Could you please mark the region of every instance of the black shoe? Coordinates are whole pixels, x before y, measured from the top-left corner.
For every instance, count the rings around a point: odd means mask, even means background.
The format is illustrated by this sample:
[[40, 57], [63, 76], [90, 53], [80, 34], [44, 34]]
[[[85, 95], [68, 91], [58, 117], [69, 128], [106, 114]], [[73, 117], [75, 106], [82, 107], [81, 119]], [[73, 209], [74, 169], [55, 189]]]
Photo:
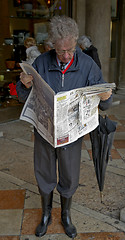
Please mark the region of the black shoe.
[[71, 219], [70, 210], [71, 206], [72, 198], [65, 198], [61, 196], [61, 216], [62, 224], [64, 228], [65, 233], [69, 236], [67, 237], [74, 238], [75, 238], [77, 234], [76, 228], [75, 227], [72, 223]]
[[63, 215], [62, 220], [62, 224], [64, 228], [65, 233], [71, 238], [75, 238], [77, 234], [77, 232], [75, 226], [73, 225], [69, 216], [65, 217]]
[[48, 216], [43, 216], [41, 222], [37, 227], [35, 233], [35, 234], [37, 237], [41, 237], [46, 234], [48, 225], [50, 225], [52, 221], [51, 216], [52, 215]]
[[35, 233], [35, 234], [37, 237], [41, 237], [46, 234], [48, 225], [50, 225], [52, 221], [51, 216], [52, 203], [53, 197], [53, 192], [49, 193], [51, 194], [45, 194], [41, 197], [42, 203], [42, 218], [41, 222], [37, 227]]

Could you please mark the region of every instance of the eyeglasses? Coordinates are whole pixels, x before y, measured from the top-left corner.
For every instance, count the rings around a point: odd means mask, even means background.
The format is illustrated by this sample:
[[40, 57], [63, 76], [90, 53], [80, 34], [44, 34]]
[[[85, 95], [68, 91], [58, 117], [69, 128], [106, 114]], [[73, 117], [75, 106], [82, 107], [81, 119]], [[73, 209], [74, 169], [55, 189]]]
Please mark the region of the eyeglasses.
[[56, 53], [59, 55], [63, 55], [67, 52], [69, 55], [74, 54], [74, 53], [76, 49], [74, 48], [72, 48], [68, 50], [56, 50]]

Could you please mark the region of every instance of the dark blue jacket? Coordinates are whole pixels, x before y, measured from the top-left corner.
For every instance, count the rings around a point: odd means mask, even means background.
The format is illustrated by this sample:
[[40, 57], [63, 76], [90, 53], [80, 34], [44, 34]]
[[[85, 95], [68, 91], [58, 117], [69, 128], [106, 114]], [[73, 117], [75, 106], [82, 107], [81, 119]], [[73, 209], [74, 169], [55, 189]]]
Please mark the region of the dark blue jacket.
[[[55, 50], [52, 50], [48, 52], [44, 53], [37, 57], [38, 58], [34, 61], [33, 66], [36, 70], [54, 91], [56, 93], [69, 90], [88, 86], [96, 84], [105, 83], [104, 79], [103, 79], [101, 70], [93, 60], [93, 59], [85, 54], [77, 47], [76, 51], [74, 55], [74, 60], [71, 66], [70, 67], [63, 76], [63, 75], [59, 66], [58, 65], [56, 58], [56, 54]], [[19, 81], [17, 84], [16, 88], [18, 96], [20, 101], [24, 102], [27, 98], [30, 91], [30, 89], [26, 89], [24, 85]], [[108, 100], [104, 101], [100, 101], [100, 105], [99, 106], [101, 110], [103, 110], [107, 109], [110, 105], [112, 101], [112, 97], [111, 96]], [[63, 78], [64, 76], [64, 80], [63, 82]]]

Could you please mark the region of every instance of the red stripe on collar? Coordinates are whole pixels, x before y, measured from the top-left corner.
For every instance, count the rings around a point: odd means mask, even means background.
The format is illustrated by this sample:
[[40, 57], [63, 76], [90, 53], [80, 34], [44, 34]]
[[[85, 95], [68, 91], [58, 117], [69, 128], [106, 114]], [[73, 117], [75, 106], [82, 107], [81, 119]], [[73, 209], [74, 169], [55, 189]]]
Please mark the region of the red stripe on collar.
[[64, 75], [65, 73], [72, 64], [74, 60], [74, 55], [70, 62], [66, 68], [66, 70], [65, 68], [62, 72]]

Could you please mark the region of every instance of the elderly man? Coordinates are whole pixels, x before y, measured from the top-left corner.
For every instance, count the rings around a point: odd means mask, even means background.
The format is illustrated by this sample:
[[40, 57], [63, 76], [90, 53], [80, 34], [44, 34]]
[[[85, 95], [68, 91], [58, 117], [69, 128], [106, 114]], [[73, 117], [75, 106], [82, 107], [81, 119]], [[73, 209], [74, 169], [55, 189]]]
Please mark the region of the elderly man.
[[[41, 237], [46, 233], [47, 227], [51, 222], [51, 211], [52, 207], [53, 191], [55, 187], [60, 194], [61, 204], [61, 219], [65, 232], [70, 238], [74, 238], [77, 234], [76, 228], [72, 223], [70, 212], [72, 197], [76, 190], [79, 184], [80, 162], [81, 154], [82, 138], [64, 147], [54, 148], [40, 136], [36, 129], [34, 129], [35, 140], [34, 141], [34, 169], [37, 182], [42, 201], [42, 219], [36, 230], [36, 236]], [[34, 61], [33, 66], [36, 70], [55, 92], [55, 93], [96, 84], [104, 83], [101, 71], [95, 62], [90, 57], [85, 54], [76, 46], [79, 33], [77, 23], [72, 19], [65, 16], [55, 16], [50, 20], [49, 38], [53, 42], [54, 49], [42, 54]], [[33, 78], [32, 76], [21, 73], [19, 81], [16, 88], [20, 101], [25, 101], [31, 89]], [[107, 109], [111, 103], [111, 91], [101, 94], [100, 95], [100, 102], [99, 107], [103, 110]], [[56, 160], [58, 159], [59, 180], [57, 183], [56, 168]]]

